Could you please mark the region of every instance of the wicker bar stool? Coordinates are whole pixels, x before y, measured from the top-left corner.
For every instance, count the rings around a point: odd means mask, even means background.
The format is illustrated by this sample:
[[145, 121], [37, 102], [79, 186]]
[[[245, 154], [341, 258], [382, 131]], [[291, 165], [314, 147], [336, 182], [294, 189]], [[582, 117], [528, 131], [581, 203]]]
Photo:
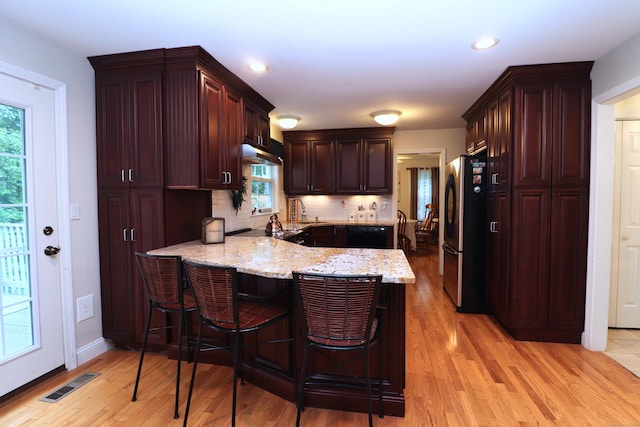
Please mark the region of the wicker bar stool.
[[[191, 381], [184, 418], [184, 426], [186, 427], [189, 413], [199, 355], [202, 345], [202, 327], [206, 326], [216, 331], [234, 335], [234, 345], [233, 349], [234, 357], [232, 419], [231, 425], [235, 427], [237, 383], [240, 367], [243, 334], [264, 328], [280, 320], [291, 316], [291, 311], [276, 307], [265, 302], [264, 298], [242, 295], [238, 292], [237, 273], [236, 268], [226, 267], [217, 267], [184, 261], [183, 264], [194, 293], [197, 305], [200, 311], [200, 319]], [[207, 350], [228, 350], [228, 347], [207, 346]], [[293, 340], [290, 337], [280, 340], [267, 341], [271, 343]]]
[[[311, 385], [310, 379], [325, 372], [315, 372], [310, 377], [307, 372], [308, 349], [313, 348], [334, 364], [326, 371], [338, 369], [346, 371], [363, 383], [367, 392], [369, 426], [372, 426], [372, 410], [370, 364], [370, 345], [376, 338], [380, 329], [376, 315], [381, 287], [382, 275], [327, 275], [293, 272], [294, 286], [302, 316], [303, 355], [301, 376], [298, 394], [296, 426], [300, 425], [300, 418], [304, 405], [304, 392], [306, 387]], [[364, 351], [366, 377], [364, 380], [348, 370], [344, 365], [331, 356], [333, 352], [356, 351]], [[379, 391], [380, 417], [382, 417], [382, 389], [381, 370], [379, 365]]]
[[[148, 337], [150, 330], [174, 328], [175, 325], [154, 328], [150, 328], [152, 313], [155, 309], [164, 313], [176, 313], [179, 317], [178, 348], [174, 418], [178, 418], [180, 372], [182, 355], [182, 339], [184, 331], [184, 323], [189, 313], [197, 310], [196, 302], [190, 289], [185, 289], [182, 271], [181, 256], [162, 256], [150, 255], [137, 252], [135, 254], [149, 302], [149, 313], [147, 318], [144, 336], [132, 399], [136, 402], [139, 383]], [[190, 340], [187, 338], [188, 350]]]

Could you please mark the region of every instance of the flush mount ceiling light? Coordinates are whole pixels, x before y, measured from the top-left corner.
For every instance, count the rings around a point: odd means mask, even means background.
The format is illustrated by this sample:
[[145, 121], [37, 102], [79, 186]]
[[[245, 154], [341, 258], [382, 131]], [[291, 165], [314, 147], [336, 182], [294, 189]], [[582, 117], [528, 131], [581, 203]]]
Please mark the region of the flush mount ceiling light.
[[381, 125], [390, 125], [395, 124], [398, 120], [402, 112], [398, 110], [382, 110], [371, 113], [371, 117], [373, 117], [374, 121]]
[[491, 36], [483, 36], [474, 42], [471, 46], [473, 49], [478, 50], [485, 50], [493, 47], [497, 45], [499, 41], [499, 39], [495, 37]]
[[282, 115], [277, 117], [278, 122], [280, 126], [281, 127], [285, 129], [292, 129], [297, 126], [298, 122], [300, 121], [300, 117], [293, 115]]
[[268, 66], [264, 63], [259, 61], [250, 61], [247, 66], [251, 71], [258, 73], [262, 73], [267, 71], [268, 70]]

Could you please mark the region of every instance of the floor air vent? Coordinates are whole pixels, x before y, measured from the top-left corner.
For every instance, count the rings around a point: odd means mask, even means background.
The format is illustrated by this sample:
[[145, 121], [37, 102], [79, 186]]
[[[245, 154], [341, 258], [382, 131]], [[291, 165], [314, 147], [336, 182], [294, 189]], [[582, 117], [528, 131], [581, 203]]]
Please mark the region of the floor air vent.
[[46, 396], [39, 399], [41, 401], [53, 403], [58, 401], [70, 393], [88, 382], [94, 378], [100, 375], [99, 373], [84, 373], [70, 382], [56, 390]]

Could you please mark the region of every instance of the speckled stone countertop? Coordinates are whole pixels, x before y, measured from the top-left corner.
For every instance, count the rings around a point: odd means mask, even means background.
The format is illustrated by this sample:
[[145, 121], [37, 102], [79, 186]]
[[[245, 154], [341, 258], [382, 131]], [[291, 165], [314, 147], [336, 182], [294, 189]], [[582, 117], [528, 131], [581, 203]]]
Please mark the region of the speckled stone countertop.
[[188, 261], [217, 266], [229, 266], [237, 268], [238, 272], [271, 278], [292, 279], [292, 271], [335, 274], [382, 274], [384, 283], [397, 283], [410, 284], [415, 283], [415, 276], [402, 250], [392, 249], [327, 248], [315, 247], [308, 247], [270, 237], [247, 237], [227, 236], [224, 244], [215, 244], [203, 245], [200, 240], [192, 241], [150, 251], [147, 253], [157, 255], [178, 255]]

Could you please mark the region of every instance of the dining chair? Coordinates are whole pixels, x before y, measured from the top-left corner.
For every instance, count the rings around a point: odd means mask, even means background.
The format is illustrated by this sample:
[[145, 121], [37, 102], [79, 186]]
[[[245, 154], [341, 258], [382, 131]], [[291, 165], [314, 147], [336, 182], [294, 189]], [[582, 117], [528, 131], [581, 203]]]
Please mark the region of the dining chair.
[[426, 215], [424, 220], [420, 226], [416, 228], [415, 234], [416, 236], [416, 252], [424, 249], [428, 254], [430, 245], [435, 244], [437, 247], [437, 227], [436, 218], [438, 218], [438, 204], [427, 204], [425, 207], [426, 211]]
[[[381, 324], [376, 314], [378, 306], [382, 276], [378, 275], [334, 275], [293, 272], [294, 283], [297, 305], [301, 311], [303, 347], [302, 363], [297, 402], [296, 426], [300, 425], [301, 413], [304, 407], [305, 388], [312, 387], [313, 379], [320, 378], [328, 372], [343, 372], [363, 383], [367, 393], [367, 402], [369, 426], [372, 426], [372, 410], [370, 360], [370, 345], [380, 337]], [[346, 351], [360, 351], [364, 353], [365, 365], [365, 376], [364, 380], [345, 366], [353, 359], [345, 361], [341, 354]], [[329, 368], [314, 372], [307, 373], [309, 349], [314, 349], [315, 353], [333, 362]], [[380, 417], [382, 417], [382, 346], [380, 346], [378, 381], [378, 395], [380, 407]]]
[[406, 234], [407, 218], [406, 214], [401, 210], [397, 210], [397, 234], [398, 248], [403, 250], [406, 254], [408, 252], [411, 246], [411, 243], [409, 238]]
[[[202, 346], [202, 330], [204, 326], [233, 336], [233, 384], [232, 413], [231, 426], [235, 426], [237, 386], [238, 374], [241, 369], [242, 336], [247, 333], [260, 330], [280, 320], [291, 317], [291, 311], [269, 304], [265, 297], [254, 297], [238, 292], [237, 269], [230, 267], [219, 267], [184, 261], [183, 264], [195, 296], [196, 302], [200, 315], [192, 375], [185, 412], [183, 425], [186, 427], [190, 408], [199, 356]], [[230, 347], [207, 345], [207, 350], [230, 350]], [[290, 337], [285, 339], [268, 341], [272, 343], [292, 340]]]
[[[182, 268], [182, 261], [180, 256], [164, 256], [152, 255], [136, 252], [135, 255], [149, 303], [149, 308], [133, 394], [132, 401], [136, 401], [144, 356], [150, 331], [164, 329], [175, 328], [176, 324], [150, 328], [152, 316], [154, 310], [164, 313], [175, 313], [178, 317], [178, 347], [176, 381], [174, 418], [178, 418], [180, 376], [182, 356], [182, 345], [185, 319], [189, 326], [189, 313], [196, 311], [197, 306], [191, 290], [186, 288]], [[189, 355], [190, 330], [187, 326], [187, 352]]]

